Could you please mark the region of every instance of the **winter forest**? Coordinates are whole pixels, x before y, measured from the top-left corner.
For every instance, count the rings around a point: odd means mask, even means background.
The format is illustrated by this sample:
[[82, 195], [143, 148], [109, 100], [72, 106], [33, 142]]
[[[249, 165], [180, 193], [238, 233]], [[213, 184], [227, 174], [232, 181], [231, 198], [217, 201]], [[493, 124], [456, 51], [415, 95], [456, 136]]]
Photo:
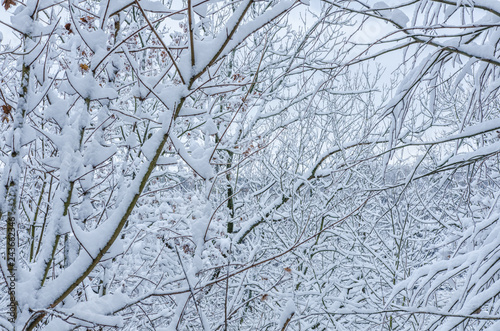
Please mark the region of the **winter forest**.
[[279, 330], [487, 330], [500, 331], [500, 13], [500, 0], [193, 0], [2, 0], [0, 11], [0, 328], [6, 330]]

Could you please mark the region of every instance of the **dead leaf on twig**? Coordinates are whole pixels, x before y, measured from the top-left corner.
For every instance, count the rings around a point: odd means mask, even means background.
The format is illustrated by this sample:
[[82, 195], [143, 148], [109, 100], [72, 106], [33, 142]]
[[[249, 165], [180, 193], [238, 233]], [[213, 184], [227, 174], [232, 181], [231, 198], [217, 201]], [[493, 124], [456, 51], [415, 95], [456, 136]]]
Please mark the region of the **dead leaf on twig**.
[[89, 66], [86, 64], [82, 64], [84, 63], [80, 64], [79, 63], [80, 68], [84, 71], [88, 71], [89, 70]]
[[11, 105], [5, 104], [6, 105], [2, 105], [2, 112], [1, 116], [2, 122], [9, 122], [9, 117], [11, 117], [11, 113], [12, 107]]
[[69, 34], [73, 34], [73, 31], [71, 27], [71, 23], [66, 23], [64, 27], [65, 27], [65, 28], [68, 32]]
[[3, 0], [2, 3], [2, 4], [6, 11], [7, 10], [12, 6], [15, 6], [16, 4], [17, 3], [13, 0]]

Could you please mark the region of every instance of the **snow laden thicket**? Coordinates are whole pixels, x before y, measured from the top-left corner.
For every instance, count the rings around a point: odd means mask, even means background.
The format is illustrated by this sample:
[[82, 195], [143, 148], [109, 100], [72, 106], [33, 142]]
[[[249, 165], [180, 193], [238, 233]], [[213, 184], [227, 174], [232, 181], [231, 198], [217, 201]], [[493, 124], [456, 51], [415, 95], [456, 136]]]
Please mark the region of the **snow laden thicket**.
[[0, 326], [7, 330], [494, 330], [500, 329], [500, 192], [499, 188], [500, 110], [500, 7], [496, 0], [422, 0], [402, 2], [348, 1], [306, 1], [198, 0], [176, 1], [125, 0], [93, 1], [3, 0], [1, 9], [12, 16], [1, 24], [18, 38], [3, 40], [0, 51], [0, 152], [0, 243]]

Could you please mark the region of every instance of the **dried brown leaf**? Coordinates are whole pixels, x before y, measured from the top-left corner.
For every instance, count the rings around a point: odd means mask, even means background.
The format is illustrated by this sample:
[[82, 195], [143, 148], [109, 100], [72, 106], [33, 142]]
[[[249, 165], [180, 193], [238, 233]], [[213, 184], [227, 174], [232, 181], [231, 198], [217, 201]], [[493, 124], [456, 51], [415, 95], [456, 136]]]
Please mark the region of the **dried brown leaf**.
[[73, 30], [71, 28], [71, 23], [66, 23], [64, 27], [65, 27], [65, 28], [68, 32], [68, 33], [72, 34], [73, 32]]
[[5, 9], [6, 10], [8, 10], [12, 5], [12, 7], [16, 5], [16, 2], [13, 0], [3, 0], [2, 4]]
[[7, 104], [3, 105], [2, 106], [2, 111], [1, 118], [2, 122], [9, 122], [9, 116], [11, 116], [11, 114], [12, 106]]

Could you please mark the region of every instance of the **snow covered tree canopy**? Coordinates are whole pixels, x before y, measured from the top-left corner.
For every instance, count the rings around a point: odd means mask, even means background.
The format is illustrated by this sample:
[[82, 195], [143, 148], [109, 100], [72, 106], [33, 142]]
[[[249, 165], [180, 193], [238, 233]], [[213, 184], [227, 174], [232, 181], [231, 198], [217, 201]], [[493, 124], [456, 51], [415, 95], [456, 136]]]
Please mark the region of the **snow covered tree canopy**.
[[0, 187], [0, 326], [7, 330], [373, 330], [498, 330], [500, 326], [500, 176], [500, 3], [493, 0], [327, 1], [257, 0], [116, 0], [96, 1], [2, 0], [1, 26], [16, 37], [3, 39], [0, 50], [0, 169], [2, 181]]

